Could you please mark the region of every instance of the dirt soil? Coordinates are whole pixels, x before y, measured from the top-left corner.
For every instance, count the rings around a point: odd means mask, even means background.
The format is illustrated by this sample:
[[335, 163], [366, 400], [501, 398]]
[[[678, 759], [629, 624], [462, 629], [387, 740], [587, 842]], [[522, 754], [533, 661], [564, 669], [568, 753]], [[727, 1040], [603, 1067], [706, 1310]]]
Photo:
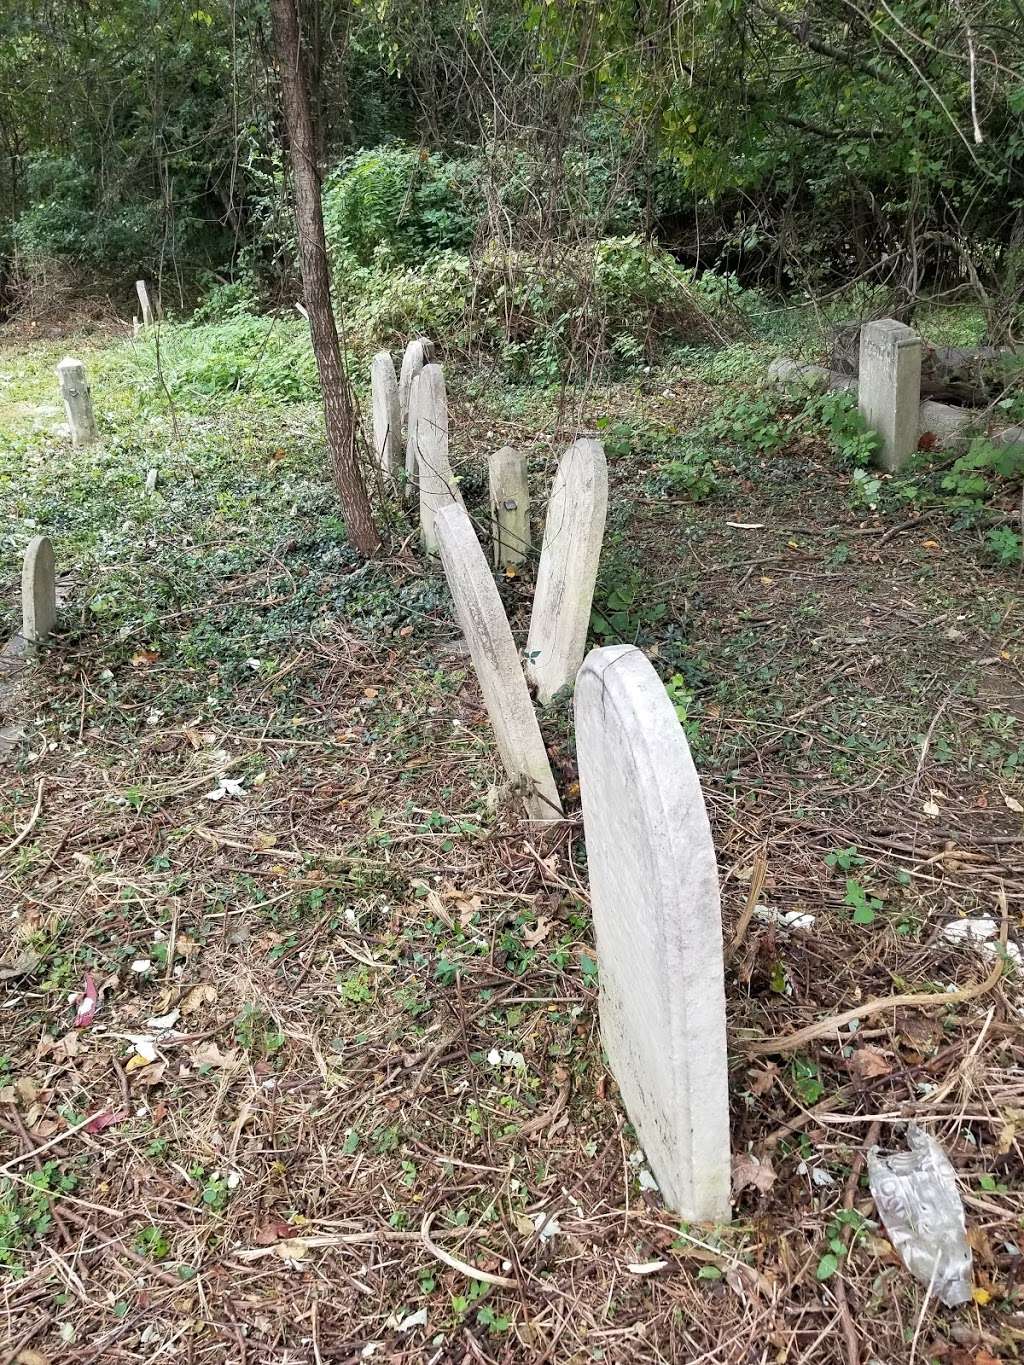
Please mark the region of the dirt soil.
[[[453, 378], [453, 448], [471, 509], [483, 510], [483, 456], [506, 441], [530, 443], [538, 512], [553, 455], [579, 428], [605, 436], [613, 485], [594, 640], [636, 639], [664, 674], [686, 725], [708, 803], [720, 866], [726, 954], [736, 1215], [725, 1229], [683, 1225], [661, 1206], [601, 1055], [584, 845], [567, 703], [542, 718], [568, 815], [550, 830], [525, 825], [510, 802], [443, 582], [399, 515], [389, 525], [389, 557], [366, 570], [331, 538], [336, 510], [319, 477], [315, 412], [236, 409], [219, 418], [181, 416], [186, 452], [164, 456], [166, 506], [133, 490], [156, 455], [127, 441], [93, 460], [8, 418], [18, 439], [4, 498], [74, 547], [110, 501], [108, 547], [69, 549], [81, 587], [27, 689], [26, 739], [7, 761], [0, 798], [0, 903], [10, 939], [0, 964], [0, 1359], [6, 1362], [515, 1362], [989, 1362], [1018, 1359], [1024, 1334], [1020, 1295], [1024, 1091], [1019, 970], [996, 951], [950, 943], [942, 929], [962, 917], [988, 917], [1011, 944], [1020, 938], [1024, 885], [1024, 644], [1019, 570], [987, 561], [980, 532], [937, 503], [879, 513], [853, 498], [851, 472], [819, 437], [800, 437], [770, 454], [718, 441], [712, 490], [696, 502], [665, 484], [666, 442], [699, 437], [722, 395], [696, 374], [590, 392], [580, 411], [468, 395], [472, 377]], [[956, 1170], [974, 1253], [974, 1301], [946, 1310], [907, 1272], [879, 1224], [863, 1170], [869, 1145], [898, 1148], [912, 1119], [940, 1141]], [[533, 567], [501, 582], [519, 640], [524, 640]], [[75, 493], [23, 494], [33, 461], [64, 471]], [[125, 518], [142, 528], [134, 556], [115, 537]]]

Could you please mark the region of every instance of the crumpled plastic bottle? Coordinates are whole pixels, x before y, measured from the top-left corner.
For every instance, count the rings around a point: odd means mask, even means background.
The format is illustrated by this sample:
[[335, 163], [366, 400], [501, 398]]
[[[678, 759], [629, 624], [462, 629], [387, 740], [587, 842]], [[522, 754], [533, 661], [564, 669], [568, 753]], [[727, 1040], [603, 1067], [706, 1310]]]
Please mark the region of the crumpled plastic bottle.
[[972, 1300], [972, 1254], [967, 1241], [964, 1210], [957, 1188], [954, 1169], [940, 1145], [917, 1125], [910, 1124], [906, 1134], [910, 1150], [883, 1155], [877, 1146], [870, 1149], [867, 1156], [869, 1186], [885, 1229], [908, 1270], [947, 1307], [956, 1307]]

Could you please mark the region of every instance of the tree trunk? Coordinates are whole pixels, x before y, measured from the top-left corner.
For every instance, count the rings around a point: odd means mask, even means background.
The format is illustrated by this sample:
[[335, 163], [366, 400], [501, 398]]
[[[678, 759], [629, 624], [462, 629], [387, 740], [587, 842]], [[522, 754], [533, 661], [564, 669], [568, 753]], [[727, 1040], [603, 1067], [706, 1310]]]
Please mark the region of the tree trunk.
[[323, 397], [328, 445], [351, 544], [364, 556], [372, 555], [380, 543], [357, 458], [358, 421], [354, 399], [342, 363], [332, 303], [312, 117], [300, 39], [295, 0], [270, 0], [274, 48], [280, 75], [283, 107], [294, 183], [295, 218], [305, 302]]

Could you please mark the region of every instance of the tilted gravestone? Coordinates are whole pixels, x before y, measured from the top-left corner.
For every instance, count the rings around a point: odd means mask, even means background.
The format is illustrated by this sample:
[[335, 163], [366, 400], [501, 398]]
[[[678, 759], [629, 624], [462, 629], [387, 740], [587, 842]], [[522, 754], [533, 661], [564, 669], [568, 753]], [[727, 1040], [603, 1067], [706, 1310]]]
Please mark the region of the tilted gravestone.
[[463, 505], [452, 502], [437, 511], [435, 527], [443, 565], [460, 624], [468, 646], [503, 765], [524, 798], [528, 815], [535, 820], [553, 820], [561, 817], [561, 805], [513, 636], [487, 560]]
[[22, 578], [22, 611], [23, 615], [22, 636], [30, 646], [45, 641], [51, 633], [56, 622], [56, 583], [54, 554], [51, 543], [46, 536], [36, 536], [29, 543], [24, 556]]
[[435, 351], [433, 343], [426, 338], [416, 338], [408, 344], [404, 353], [400, 371], [399, 390], [400, 416], [403, 424], [407, 424], [412, 385], [416, 377], [426, 365], [434, 361]]
[[371, 369], [371, 396], [375, 454], [382, 472], [392, 478], [396, 477], [402, 465], [401, 423], [397, 380], [393, 360], [389, 352], [381, 352], [373, 357]]
[[921, 338], [908, 326], [891, 319], [863, 324], [860, 335], [858, 407], [868, 426], [877, 432], [882, 441], [877, 460], [888, 471], [897, 471], [917, 448], [919, 435], [922, 350]]
[[545, 706], [562, 687], [570, 684], [583, 659], [606, 517], [608, 492], [606, 460], [600, 442], [580, 438], [563, 455], [554, 479], [547, 512], [527, 647], [527, 678], [535, 686], [539, 702]]
[[439, 553], [435, 529], [435, 519], [439, 509], [452, 502], [463, 502], [448, 456], [448, 407], [443, 372], [440, 365], [430, 364], [418, 375], [415, 408], [415, 443], [417, 478], [420, 502], [421, 539], [426, 552], [433, 555]]
[[488, 465], [492, 545], [495, 568], [524, 563], [531, 547], [529, 511], [529, 494], [526, 455], [507, 446], [489, 456]]
[[575, 690], [575, 726], [584, 826], [600, 984], [599, 1009], [604, 1046], [627, 1111], [667, 1205], [683, 1219], [725, 1222], [730, 1216], [730, 1152], [722, 934], [717, 869], [707, 812], [686, 739], [666, 691], [646, 656], [632, 645], [593, 649], [579, 672]]
[[56, 367], [59, 386], [74, 446], [83, 446], [99, 438], [93, 412], [92, 401], [84, 364], [76, 359], [67, 356]]
[[142, 311], [142, 322], [144, 328], [150, 328], [154, 322], [154, 315], [145, 280], [137, 280], [136, 289]]

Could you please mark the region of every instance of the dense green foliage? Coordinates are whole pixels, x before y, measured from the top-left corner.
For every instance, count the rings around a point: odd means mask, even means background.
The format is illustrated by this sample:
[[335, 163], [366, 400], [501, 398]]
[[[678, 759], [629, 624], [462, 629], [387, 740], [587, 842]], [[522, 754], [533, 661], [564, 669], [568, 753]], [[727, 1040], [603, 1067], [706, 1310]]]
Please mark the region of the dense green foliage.
[[[325, 211], [336, 276], [343, 283], [371, 270], [381, 326], [395, 313], [394, 289], [412, 283], [421, 296], [410, 307], [448, 324], [469, 270], [486, 334], [499, 314], [504, 342], [536, 352], [542, 330], [547, 354], [585, 360], [577, 342], [580, 321], [594, 329], [590, 297], [622, 289], [630, 270], [644, 275], [628, 307], [645, 307], [659, 258], [601, 243], [655, 239], [681, 262], [787, 292], [824, 293], [858, 279], [887, 292], [889, 308], [906, 307], [935, 290], [969, 293], [983, 305], [990, 334], [1015, 335], [1024, 271], [1024, 20], [1016, 0], [982, 0], [968, 7], [911, 0], [867, 10], [848, 0], [813, 0], [799, 12], [761, 0], [715, 0], [675, 7], [501, 0], [482, 6], [448, 0], [420, 9], [302, 0], [324, 179]], [[283, 138], [265, 7], [210, 0], [201, 8], [154, 0], [68, 6], [56, 0], [15, 0], [0, 23], [0, 256], [10, 292], [38, 266], [54, 260], [129, 283], [140, 271], [175, 279], [179, 302], [217, 281], [243, 282], [252, 299], [294, 297], [294, 254], [283, 173]], [[626, 334], [625, 350], [645, 354], [658, 324]]]

